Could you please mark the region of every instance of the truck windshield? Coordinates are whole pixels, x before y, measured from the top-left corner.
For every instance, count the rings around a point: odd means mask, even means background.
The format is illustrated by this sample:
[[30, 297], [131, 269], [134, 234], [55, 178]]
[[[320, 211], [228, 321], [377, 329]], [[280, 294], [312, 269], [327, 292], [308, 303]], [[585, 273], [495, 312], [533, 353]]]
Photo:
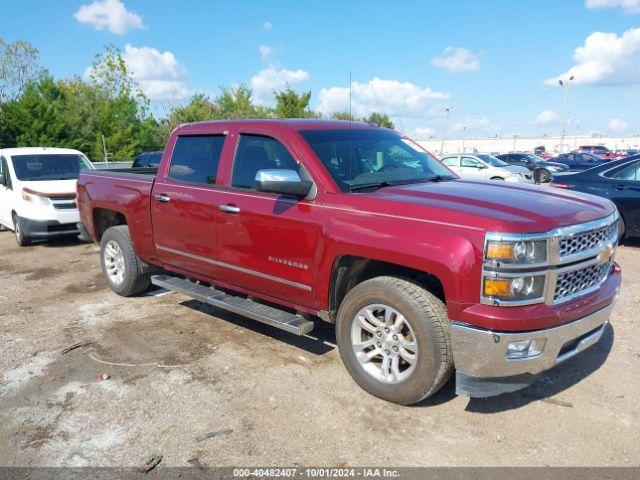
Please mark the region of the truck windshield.
[[33, 155], [15, 155], [11, 157], [16, 176], [20, 180], [27, 181], [68, 180], [78, 178], [80, 171], [91, 168], [83, 156], [75, 154], [37, 154]]
[[411, 142], [394, 132], [384, 129], [339, 129], [337, 130], [308, 130], [299, 132], [311, 147], [343, 192], [349, 192], [369, 187], [373, 188], [377, 187], [407, 183], [413, 183], [457, 178], [437, 160]]

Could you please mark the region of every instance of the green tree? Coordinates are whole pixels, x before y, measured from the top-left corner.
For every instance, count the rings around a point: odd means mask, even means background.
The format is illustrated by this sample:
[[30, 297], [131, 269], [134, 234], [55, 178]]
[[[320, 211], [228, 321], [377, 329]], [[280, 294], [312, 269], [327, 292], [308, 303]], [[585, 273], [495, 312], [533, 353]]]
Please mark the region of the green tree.
[[29, 82], [36, 79], [42, 70], [38, 63], [39, 53], [29, 42], [19, 40], [9, 44], [0, 38], [0, 103], [4, 103], [18, 97]]
[[330, 115], [330, 118], [335, 120], [356, 121], [363, 121], [363, 119], [354, 115], [350, 114], [351, 113], [344, 111], [340, 111], [342, 112], [335, 112]]
[[294, 90], [288, 87], [286, 89], [275, 93], [276, 104], [274, 113], [277, 118], [296, 118], [315, 117], [316, 115], [310, 110], [309, 105], [311, 97], [311, 91], [305, 92], [301, 94], [297, 94]]
[[364, 120], [368, 123], [374, 124], [391, 129], [396, 127], [387, 114], [384, 114], [376, 112], [373, 112]]
[[3, 134], [2, 143], [4, 147], [17, 146], [68, 146], [69, 134], [64, 118], [65, 95], [50, 75], [44, 73], [40, 78], [26, 84], [21, 95], [16, 99], [3, 104], [2, 126]]
[[252, 90], [242, 83], [234, 88], [224, 87], [220, 87], [221, 93], [215, 100], [219, 113], [221, 119], [256, 118], [267, 118], [271, 116], [269, 109], [254, 103], [252, 98], [253, 94]]
[[159, 123], [159, 135], [163, 143], [165, 144], [171, 132], [180, 124], [194, 122], [218, 119], [222, 117], [219, 106], [211, 101], [207, 95], [199, 93], [192, 96], [188, 103], [184, 105], [173, 106], [166, 117]]

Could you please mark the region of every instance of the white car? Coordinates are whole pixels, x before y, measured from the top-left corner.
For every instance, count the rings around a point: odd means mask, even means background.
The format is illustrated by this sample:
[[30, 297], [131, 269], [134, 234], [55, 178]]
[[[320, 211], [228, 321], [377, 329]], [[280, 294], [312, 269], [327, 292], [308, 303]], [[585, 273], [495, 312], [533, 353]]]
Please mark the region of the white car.
[[0, 149], [0, 225], [14, 231], [19, 246], [29, 245], [33, 239], [41, 239], [64, 235], [76, 235], [80, 233], [77, 225], [80, 221], [76, 201], [76, 183], [80, 171], [94, 168], [89, 160], [80, 151], [69, 149], [37, 147]]
[[532, 172], [528, 168], [511, 165], [491, 155], [474, 153], [475, 154], [453, 154], [445, 156], [440, 160], [463, 179], [474, 180], [499, 180], [511, 182], [526, 183], [535, 183]]

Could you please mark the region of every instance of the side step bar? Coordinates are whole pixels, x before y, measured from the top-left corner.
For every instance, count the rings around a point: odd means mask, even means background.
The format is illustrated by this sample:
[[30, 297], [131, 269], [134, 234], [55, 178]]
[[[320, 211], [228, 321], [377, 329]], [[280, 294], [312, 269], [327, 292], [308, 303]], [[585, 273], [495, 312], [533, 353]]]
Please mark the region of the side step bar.
[[228, 294], [214, 288], [195, 283], [182, 278], [169, 275], [155, 275], [150, 279], [154, 285], [173, 291], [178, 292], [195, 299], [214, 306], [258, 321], [297, 335], [306, 335], [313, 329], [314, 323], [300, 316], [246, 299]]

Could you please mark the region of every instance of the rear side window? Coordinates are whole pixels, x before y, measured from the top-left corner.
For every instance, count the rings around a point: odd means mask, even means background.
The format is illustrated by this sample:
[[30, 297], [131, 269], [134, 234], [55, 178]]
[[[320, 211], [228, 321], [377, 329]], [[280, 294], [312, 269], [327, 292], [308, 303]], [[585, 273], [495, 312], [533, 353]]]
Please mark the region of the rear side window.
[[458, 164], [457, 157], [446, 157], [442, 159], [442, 161], [445, 165], [453, 167], [458, 166]]
[[204, 135], [200, 136], [178, 136], [171, 159], [168, 176], [173, 179], [182, 182], [211, 185], [216, 183], [216, 177], [221, 153], [225, 138], [225, 135]]
[[4, 174], [5, 175], [6, 187], [10, 189], [12, 188], [11, 176], [8, 169], [8, 165], [6, 160], [4, 157], [0, 157], [0, 174]]
[[635, 163], [614, 174], [612, 177], [619, 180], [628, 180], [635, 181], [640, 180], [640, 172], [638, 172], [640, 165], [640, 163]]
[[251, 189], [255, 189], [255, 178], [258, 171], [264, 169], [290, 169], [299, 172], [299, 167], [297, 163], [283, 144], [271, 137], [252, 135], [241, 135], [239, 140], [236, 157], [234, 163], [232, 179], [232, 187]]

